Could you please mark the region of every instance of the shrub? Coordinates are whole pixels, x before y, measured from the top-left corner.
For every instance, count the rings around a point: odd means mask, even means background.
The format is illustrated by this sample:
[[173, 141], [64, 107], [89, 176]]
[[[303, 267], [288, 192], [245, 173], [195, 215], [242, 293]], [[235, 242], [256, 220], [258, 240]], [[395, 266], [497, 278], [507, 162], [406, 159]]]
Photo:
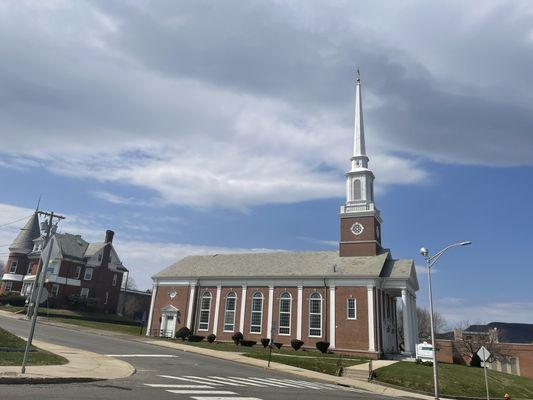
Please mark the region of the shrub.
[[210, 334], [207, 336], [207, 340], [209, 343], [213, 343], [216, 339], [216, 335], [214, 334]]
[[325, 341], [320, 341], [316, 343], [316, 347], [321, 353], [326, 354], [330, 345], [330, 343]]
[[281, 348], [283, 345], [283, 343], [276, 342], [275, 344], [274, 342], [274, 344], [277, 349], [281, 349]]
[[415, 361], [416, 364], [426, 366], [432, 367], [433, 366], [433, 362], [431, 361], [423, 361], [422, 359], [418, 358]]
[[296, 351], [300, 349], [303, 346], [304, 342], [298, 339], [293, 339], [292, 341], [291, 339], [291, 344], [292, 348]]
[[481, 367], [481, 362], [482, 362], [480, 358], [477, 354], [478, 353], [474, 353], [471, 359], [470, 364], [471, 367]]
[[186, 338], [191, 335], [191, 332], [189, 328], [187, 327], [181, 327], [175, 334], [175, 338], [178, 339], [182, 339], [184, 342]]
[[92, 311], [98, 310], [97, 309], [99, 305], [99, 299], [97, 298], [87, 298], [86, 303], [85, 301], [86, 310], [89, 312], [94, 312]]
[[188, 337], [188, 341], [193, 342], [200, 342], [205, 339], [205, 336], [197, 335], [191, 335]]
[[240, 332], [236, 332], [232, 337], [233, 342], [234, 340], [235, 345], [239, 345], [242, 341], [244, 338], [242, 333]]
[[264, 348], [268, 347], [268, 346], [270, 343], [270, 339], [268, 338], [262, 338], [261, 340], [261, 344], [262, 344]]
[[248, 347], [252, 347], [257, 344], [257, 341], [249, 340], [241, 340], [240, 343], [243, 346]]
[[0, 296], [0, 304], [8, 304], [12, 306], [24, 306], [26, 298], [18, 294], [11, 293]]

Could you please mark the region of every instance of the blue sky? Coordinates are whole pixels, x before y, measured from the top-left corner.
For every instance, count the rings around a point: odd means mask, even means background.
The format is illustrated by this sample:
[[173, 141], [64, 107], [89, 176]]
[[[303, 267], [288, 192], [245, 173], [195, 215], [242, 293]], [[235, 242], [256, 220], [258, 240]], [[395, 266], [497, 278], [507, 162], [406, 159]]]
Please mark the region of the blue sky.
[[[417, 250], [424, 245], [435, 251], [454, 241], [473, 240], [473, 246], [451, 250], [437, 263], [434, 278], [436, 305], [452, 326], [462, 321], [533, 322], [532, 271], [529, 265], [530, 223], [533, 216], [533, 128], [530, 75], [533, 10], [527, 2], [451, 2], [443, 7], [408, 1], [399, 3], [361, 2], [356, 8], [351, 2], [313, 3], [230, 3], [223, 7], [201, 2], [66, 3], [53, 1], [0, 7], [0, 49], [6, 60], [0, 72], [0, 180], [4, 188], [0, 197], [0, 225], [28, 215], [41, 194], [43, 208], [67, 215], [61, 230], [81, 234], [89, 240], [102, 240], [106, 229], [116, 230], [116, 247], [140, 288], [149, 288], [151, 274], [186, 255], [236, 251], [337, 249], [339, 205], [344, 201], [344, 172], [348, 170], [353, 140], [353, 90], [355, 65], [361, 66], [367, 151], [376, 177], [376, 202], [383, 215], [383, 243], [399, 258], [413, 258], [421, 268], [423, 261]], [[10, 243], [19, 225], [0, 227], [0, 245]], [[419, 305], [426, 306], [425, 275], [420, 274]], [[0, 258], [8, 250], [0, 246]]]

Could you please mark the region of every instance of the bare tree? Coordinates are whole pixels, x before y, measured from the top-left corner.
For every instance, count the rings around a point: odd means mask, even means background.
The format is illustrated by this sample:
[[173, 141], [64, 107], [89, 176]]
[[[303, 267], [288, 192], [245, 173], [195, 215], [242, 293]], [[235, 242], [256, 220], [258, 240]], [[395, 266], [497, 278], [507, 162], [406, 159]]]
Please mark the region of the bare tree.
[[[430, 315], [428, 310], [423, 308], [417, 308], [418, 330], [418, 335], [421, 340], [426, 340], [430, 339], [431, 335], [430, 322]], [[435, 334], [442, 333], [446, 327], [447, 323], [443, 315], [436, 311], [434, 311], [433, 315]]]
[[126, 286], [128, 290], [134, 290], [138, 289], [138, 287], [133, 277], [132, 276], [128, 276], [127, 281], [127, 287], [126, 285], [126, 281], [125, 279], [122, 283], [122, 286], [123, 290]]
[[458, 325], [458, 327], [454, 329], [454, 341], [459, 352], [464, 361], [472, 366], [481, 366], [481, 361], [477, 355], [477, 353], [483, 345], [491, 354], [490, 358], [487, 361], [491, 363], [498, 360], [502, 360], [508, 357], [508, 355], [500, 344], [501, 332], [496, 328], [489, 329], [481, 331], [470, 331], [466, 330], [470, 325], [467, 320]]

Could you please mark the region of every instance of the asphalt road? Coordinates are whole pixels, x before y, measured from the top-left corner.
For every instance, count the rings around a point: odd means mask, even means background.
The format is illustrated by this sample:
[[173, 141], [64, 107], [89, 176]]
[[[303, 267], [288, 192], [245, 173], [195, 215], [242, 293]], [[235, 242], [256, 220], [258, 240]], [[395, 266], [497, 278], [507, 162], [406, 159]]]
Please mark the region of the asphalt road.
[[[138, 399], [211, 400], [269, 400], [292, 399], [312, 400], [317, 399], [388, 399], [391, 398], [320, 382], [307, 380], [292, 375], [268, 371], [264, 369], [215, 358], [102, 335], [49, 325], [38, 325], [35, 338], [57, 344], [73, 347], [121, 358], [135, 366], [138, 372], [126, 379], [83, 383], [43, 385], [0, 385], [0, 399], [7, 399], [123, 399], [134, 400]], [[0, 326], [16, 334], [27, 336], [29, 322], [0, 317]]]

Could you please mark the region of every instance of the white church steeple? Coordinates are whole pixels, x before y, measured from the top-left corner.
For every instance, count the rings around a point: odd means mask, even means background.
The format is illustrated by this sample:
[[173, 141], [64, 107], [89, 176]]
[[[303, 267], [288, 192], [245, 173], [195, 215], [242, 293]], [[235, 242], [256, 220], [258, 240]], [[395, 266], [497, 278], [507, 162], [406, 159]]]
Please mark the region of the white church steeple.
[[358, 68], [355, 85], [355, 118], [353, 156], [351, 158], [351, 168], [346, 174], [346, 202], [340, 209], [341, 227], [340, 256], [361, 256], [378, 254], [381, 248], [380, 213], [374, 203], [374, 174], [368, 167], [369, 158], [366, 154], [360, 74]]

